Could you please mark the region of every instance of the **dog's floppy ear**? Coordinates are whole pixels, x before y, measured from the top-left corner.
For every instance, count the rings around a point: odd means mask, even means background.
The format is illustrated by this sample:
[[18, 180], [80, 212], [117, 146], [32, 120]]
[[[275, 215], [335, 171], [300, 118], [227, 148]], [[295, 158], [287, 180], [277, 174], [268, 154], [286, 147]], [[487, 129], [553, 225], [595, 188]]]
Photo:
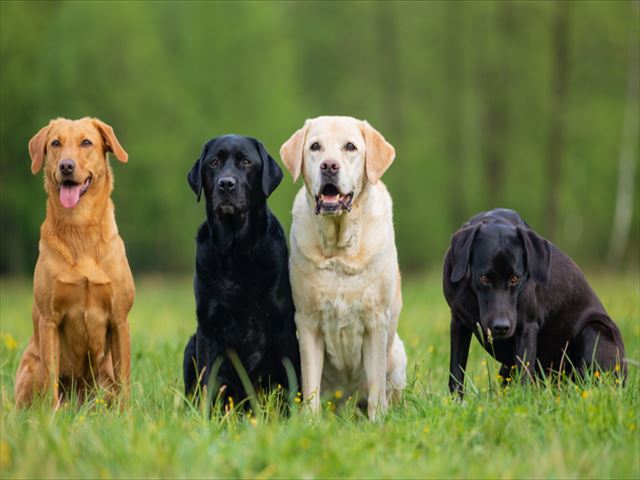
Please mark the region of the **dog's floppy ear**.
[[200, 157], [198, 158], [189, 172], [187, 178], [189, 184], [191, 188], [197, 196], [197, 202], [201, 201], [200, 200], [203, 187], [202, 183], [202, 163], [206, 155], [209, 143], [207, 143], [203, 146]]
[[395, 157], [395, 148], [385, 140], [384, 137], [365, 120], [362, 123], [361, 129], [365, 140], [366, 146], [365, 168], [367, 177], [371, 184], [376, 184], [384, 173], [392, 163]]
[[107, 152], [112, 152], [119, 161], [126, 164], [128, 160], [128, 153], [123, 149], [116, 136], [112, 127], [104, 122], [94, 117], [92, 121], [95, 126], [101, 133]]
[[478, 230], [478, 225], [461, 229], [452, 236], [450, 250], [452, 262], [452, 271], [450, 277], [451, 282], [456, 283], [463, 279], [467, 273], [472, 245]]
[[527, 267], [530, 275], [533, 280], [540, 285], [544, 285], [548, 282], [550, 274], [551, 246], [549, 242], [530, 229], [518, 227], [517, 230], [523, 244], [526, 256]]
[[258, 139], [253, 139], [255, 143], [263, 164], [263, 171], [261, 184], [265, 197], [269, 197], [271, 193], [275, 190], [282, 180], [283, 176], [282, 170], [273, 158], [267, 151], [263, 144]]
[[50, 123], [39, 130], [30, 140], [28, 146], [29, 151], [32, 162], [31, 165], [31, 170], [33, 174], [37, 174], [42, 168], [46, 151], [46, 140], [50, 125]]
[[297, 180], [300, 174], [303, 160], [303, 150], [307, 132], [310, 124], [310, 120], [306, 120], [304, 125], [289, 138], [280, 148], [280, 155], [285, 165], [292, 175], [294, 183]]

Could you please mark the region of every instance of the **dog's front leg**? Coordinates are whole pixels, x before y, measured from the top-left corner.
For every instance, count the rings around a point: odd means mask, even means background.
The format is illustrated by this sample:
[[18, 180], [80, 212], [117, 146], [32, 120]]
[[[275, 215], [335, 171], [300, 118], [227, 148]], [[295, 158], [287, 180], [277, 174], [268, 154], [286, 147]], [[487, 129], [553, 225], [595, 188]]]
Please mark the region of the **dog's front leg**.
[[312, 412], [317, 414], [320, 410], [320, 390], [324, 359], [324, 338], [321, 332], [317, 326], [311, 326], [312, 319], [306, 318], [300, 312], [296, 312], [296, 323], [298, 327], [298, 335], [301, 358], [301, 367], [303, 398], [308, 402]]
[[368, 415], [370, 420], [375, 420], [379, 411], [382, 412], [386, 411], [387, 405], [386, 393], [387, 349], [387, 333], [386, 324], [377, 321], [376, 324], [370, 328], [365, 328], [363, 343], [363, 360], [368, 389]]
[[49, 318], [41, 317], [39, 321], [39, 330], [40, 352], [42, 364], [42, 383], [47, 391], [51, 392], [53, 404], [56, 408], [59, 404], [60, 356], [60, 343], [59, 322], [54, 318]]
[[452, 395], [455, 391], [461, 398], [464, 393], [464, 380], [472, 332], [452, 313], [450, 328], [450, 368], [449, 389]]
[[520, 367], [523, 373], [523, 382], [528, 383], [533, 381], [536, 366], [537, 356], [537, 340], [539, 328], [538, 324], [535, 322], [524, 321], [522, 329], [516, 336], [516, 355], [515, 362], [516, 366]]
[[110, 345], [112, 355], [116, 387], [122, 393], [122, 397], [126, 402], [129, 398], [130, 390], [130, 336], [129, 327], [125, 314], [124, 318], [116, 318], [111, 328]]

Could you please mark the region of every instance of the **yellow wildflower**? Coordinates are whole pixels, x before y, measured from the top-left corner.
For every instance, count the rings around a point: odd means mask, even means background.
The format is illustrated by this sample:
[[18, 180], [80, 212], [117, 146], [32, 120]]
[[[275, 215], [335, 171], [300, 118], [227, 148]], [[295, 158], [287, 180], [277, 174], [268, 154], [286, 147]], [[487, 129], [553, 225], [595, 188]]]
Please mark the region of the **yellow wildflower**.
[[601, 376], [599, 371], [597, 369], [594, 374], [594, 375], [596, 378], [600, 378], [600, 376]]
[[334, 394], [335, 398], [337, 399], [341, 399], [343, 396], [343, 392], [340, 390], [336, 390]]
[[0, 443], [0, 466], [4, 469], [8, 468], [12, 464], [11, 451], [9, 444], [6, 441], [2, 440]]
[[582, 398], [585, 399], [589, 396], [589, 392], [587, 391], [583, 391], [581, 395]]
[[0, 337], [4, 342], [5, 346], [9, 351], [13, 351], [14, 350], [18, 347], [18, 343], [17, 342], [11, 334], [5, 333], [0, 333]]
[[615, 372], [619, 372], [621, 368], [619, 363], [616, 363], [614, 368]]

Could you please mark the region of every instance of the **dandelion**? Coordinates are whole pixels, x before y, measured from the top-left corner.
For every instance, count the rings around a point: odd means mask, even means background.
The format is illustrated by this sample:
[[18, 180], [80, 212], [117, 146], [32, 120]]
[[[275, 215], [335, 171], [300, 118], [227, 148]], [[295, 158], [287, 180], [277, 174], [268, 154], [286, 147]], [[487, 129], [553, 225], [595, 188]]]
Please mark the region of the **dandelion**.
[[2, 338], [6, 348], [10, 351], [17, 349], [18, 345], [17, 341], [14, 338], [11, 334], [5, 333], [0, 333], [0, 338]]
[[4, 469], [10, 466], [12, 462], [11, 455], [11, 450], [8, 442], [4, 441], [0, 441], [0, 466]]
[[500, 374], [498, 374], [497, 377], [498, 381], [502, 381], [503, 379], [502, 375]]
[[589, 392], [585, 390], [585, 391], [582, 392], [581, 397], [584, 399], [588, 398], [589, 394]]
[[340, 399], [343, 397], [343, 392], [340, 390], [336, 390], [334, 394], [335, 398], [339, 400]]
[[601, 375], [599, 371], [597, 369], [594, 374], [594, 375], [596, 378], [600, 378]]
[[255, 427], [256, 425], [257, 427], [257, 423], [258, 423], [256, 418], [255, 417], [251, 417], [249, 421], [251, 425]]
[[230, 396], [229, 395], [228, 400], [229, 410], [233, 410], [234, 408], [234, 402], [232, 397]]
[[620, 370], [621, 368], [619, 363], [616, 363], [614, 368], [615, 372], [620, 372]]
[[512, 378], [510, 377], [506, 377], [505, 379], [507, 383], [511, 382], [512, 380]]

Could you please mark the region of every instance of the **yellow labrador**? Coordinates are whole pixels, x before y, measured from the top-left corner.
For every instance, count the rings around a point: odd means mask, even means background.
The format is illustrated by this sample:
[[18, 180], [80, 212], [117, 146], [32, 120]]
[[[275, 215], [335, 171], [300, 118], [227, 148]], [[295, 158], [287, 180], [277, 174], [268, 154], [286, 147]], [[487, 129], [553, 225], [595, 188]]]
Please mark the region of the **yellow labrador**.
[[301, 355], [303, 394], [314, 412], [319, 411], [321, 392], [332, 392], [339, 389], [347, 395], [358, 394], [367, 400], [369, 418], [374, 420], [379, 412], [386, 410], [390, 399], [398, 400], [405, 385], [406, 357], [403, 344], [396, 332], [402, 304], [400, 279], [392, 220], [392, 204], [390, 196], [380, 178], [395, 158], [395, 149], [369, 123], [349, 117], [327, 116], [308, 120], [280, 149], [281, 157], [295, 180], [302, 174], [304, 182], [294, 201], [291, 234], [290, 273]]

